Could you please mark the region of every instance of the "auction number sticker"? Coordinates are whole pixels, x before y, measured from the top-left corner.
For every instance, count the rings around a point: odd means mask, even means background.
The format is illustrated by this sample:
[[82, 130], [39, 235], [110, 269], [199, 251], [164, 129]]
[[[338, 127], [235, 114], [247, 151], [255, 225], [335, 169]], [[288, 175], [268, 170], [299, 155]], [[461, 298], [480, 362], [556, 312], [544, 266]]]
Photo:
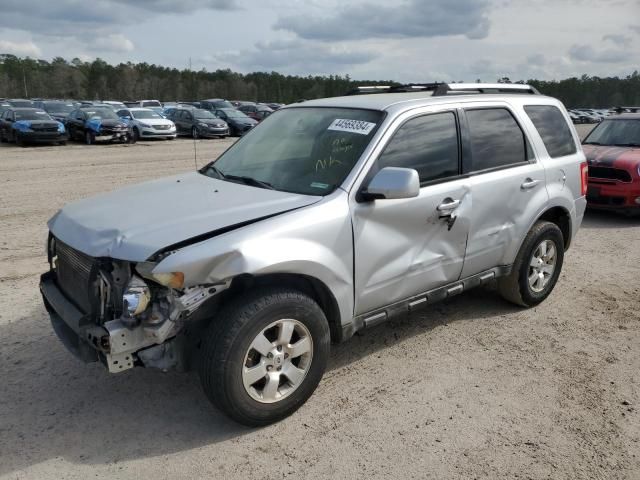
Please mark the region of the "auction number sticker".
[[376, 125], [375, 123], [357, 120], [347, 119], [335, 119], [328, 128], [328, 130], [349, 132], [364, 135], [368, 135]]

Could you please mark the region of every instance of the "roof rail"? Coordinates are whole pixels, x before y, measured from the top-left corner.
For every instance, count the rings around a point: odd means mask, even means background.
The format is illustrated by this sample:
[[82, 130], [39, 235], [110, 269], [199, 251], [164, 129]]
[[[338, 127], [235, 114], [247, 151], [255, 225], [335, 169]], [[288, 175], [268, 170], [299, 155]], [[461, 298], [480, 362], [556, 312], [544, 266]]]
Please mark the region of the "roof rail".
[[410, 84], [389, 86], [385, 85], [362, 86], [356, 87], [345, 95], [356, 95], [386, 93], [406, 93], [424, 91], [431, 91], [433, 96], [477, 94], [495, 94], [500, 93], [523, 94], [540, 94], [540, 92], [532, 86], [524, 84], [486, 83], [425, 83], [421, 84]]
[[618, 106], [613, 108], [614, 111], [619, 114], [624, 113], [636, 113], [640, 112], [640, 106]]

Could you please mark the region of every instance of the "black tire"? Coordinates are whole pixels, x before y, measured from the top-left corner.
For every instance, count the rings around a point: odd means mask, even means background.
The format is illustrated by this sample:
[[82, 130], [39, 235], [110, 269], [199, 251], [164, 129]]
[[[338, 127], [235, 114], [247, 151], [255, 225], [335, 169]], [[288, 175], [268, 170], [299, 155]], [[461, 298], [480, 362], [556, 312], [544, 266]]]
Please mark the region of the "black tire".
[[[226, 415], [239, 423], [249, 426], [264, 426], [282, 419], [292, 414], [312, 395], [324, 373], [330, 350], [330, 334], [327, 319], [318, 304], [305, 294], [289, 289], [270, 288], [251, 292], [233, 300], [221, 310], [204, 335], [199, 360], [199, 374], [204, 391], [211, 402]], [[303, 324], [309, 332], [312, 343], [312, 357], [306, 373], [298, 387], [285, 397], [272, 403], [262, 403], [251, 396], [243, 384], [242, 371], [251, 344], [262, 331], [274, 322], [283, 319], [294, 319]]]
[[193, 126], [191, 131], [191, 135], [193, 139], [197, 139], [200, 137], [199, 134], [197, 127]]
[[24, 147], [26, 146], [25, 142], [21, 134], [20, 133], [16, 133], [15, 136], [15, 142], [17, 146]]
[[[562, 269], [564, 254], [564, 239], [561, 231], [556, 224], [545, 221], [538, 221], [527, 234], [514, 263], [510, 275], [498, 279], [498, 289], [503, 298], [511, 302], [524, 307], [533, 307], [546, 299], [554, 288]], [[539, 291], [534, 291], [529, 282], [530, 264], [537, 249], [545, 240], [553, 242], [555, 249], [555, 266], [545, 286]]]
[[88, 146], [89, 145], [95, 144], [95, 134], [92, 132], [88, 130], [85, 133], [85, 142]]
[[66, 141], [61, 141], [57, 143], [61, 146], [65, 146], [67, 145], [67, 141], [65, 140]]
[[5, 143], [9, 141], [6, 139], [2, 130], [0, 130], [0, 143]]
[[132, 133], [127, 136], [131, 138], [129, 139], [128, 137], [128, 143], [135, 143], [139, 140], [140, 136], [139, 131], [137, 128], [133, 128]]

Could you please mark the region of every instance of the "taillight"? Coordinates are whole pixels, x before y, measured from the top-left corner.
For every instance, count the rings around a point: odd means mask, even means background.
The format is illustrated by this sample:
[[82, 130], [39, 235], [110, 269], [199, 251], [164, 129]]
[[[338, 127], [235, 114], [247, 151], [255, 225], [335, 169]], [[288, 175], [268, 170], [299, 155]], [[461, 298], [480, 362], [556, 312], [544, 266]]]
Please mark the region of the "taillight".
[[580, 166], [581, 178], [581, 195], [584, 196], [587, 194], [588, 176], [588, 165], [586, 162], [582, 162]]

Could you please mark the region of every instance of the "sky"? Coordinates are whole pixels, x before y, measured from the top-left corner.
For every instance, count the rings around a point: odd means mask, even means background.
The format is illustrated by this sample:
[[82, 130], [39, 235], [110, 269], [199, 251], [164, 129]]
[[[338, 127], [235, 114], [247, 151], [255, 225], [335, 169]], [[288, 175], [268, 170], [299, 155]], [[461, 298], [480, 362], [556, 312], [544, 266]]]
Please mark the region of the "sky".
[[238, 72], [271, 71], [294, 75], [339, 74], [362, 80], [392, 80], [404, 82], [446, 81], [492, 81], [505, 76], [515, 80], [537, 79], [556, 80], [584, 74], [592, 76], [625, 76], [640, 68], [640, 0], [262, 0], [0, 0], [0, 52], [49, 60], [58, 56], [71, 60], [76, 57], [86, 61], [99, 57], [110, 63], [147, 62], [171, 67], [213, 70], [228, 68]]

